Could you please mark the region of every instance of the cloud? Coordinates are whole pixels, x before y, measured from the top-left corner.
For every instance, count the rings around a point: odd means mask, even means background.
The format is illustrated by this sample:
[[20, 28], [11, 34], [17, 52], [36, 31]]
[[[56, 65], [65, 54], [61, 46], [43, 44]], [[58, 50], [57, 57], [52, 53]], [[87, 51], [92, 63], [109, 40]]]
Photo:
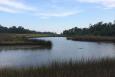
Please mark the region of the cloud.
[[[58, 0], [50, 0], [48, 1], [52, 3], [48, 6], [46, 5], [43, 6], [45, 7], [41, 7], [41, 5], [39, 5], [37, 6], [41, 9], [38, 9], [35, 7], [30, 6], [22, 2], [24, 1], [21, 0], [0, 0], [0, 11], [3, 12], [12, 13], [16, 13], [25, 12], [31, 14], [35, 16], [39, 16], [41, 18], [46, 19], [52, 17], [62, 17], [71, 16], [76, 14], [80, 12], [72, 11], [72, 9], [69, 9], [65, 6], [61, 7], [59, 4], [55, 4], [58, 2]], [[67, 1], [68, 0], [64, 0], [64, 1], [59, 0], [59, 2], [61, 1], [63, 3]], [[53, 5], [57, 6], [52, 8]], [[25, 2], [27, 1], [25, 0], [24, 0]]]
[[115, 8], [115, 0], [76, 0], [80, 2], [89, 3], [98, 4], [107, 8]]
[[42, 18], [42, 19], [46, 19], [52, 17], [63, 17], [75, 15], [81, 12], [70, 11], [72, 12], [59, 12], [61, 13], [56, 12], [52, 13], [53, 12], [47, 13], [37, 13], [36, 16], [38, 16]]
[[[76, 14], [81, 13], [81, 9], [77, 8], [77, 5], [76, 7], [72, 7], [77, 4], [75, 3], [74, 5], [72, 4], [77, 1], [72, 0], [42, 0], [46, 3], [45, 4], [41, 10], [38, 11], [40, 12], [35, 13], [35, 16], [37, 16], [43, 19], [47, 19], [53, 17], [64, 17], [76, 15]], [[39, 5], [38, 5], [39, 7], [41, 6]]]
[[1, 7], [0, 5], [0, 11], [3, 12], [13, 13], [17, 13], [17, 11], [9, 8], [7, 7]]
[[61, 17], [74, 15], [77, 13], [75, 12], [64, 12], [62, 13], [42, 13], [38, 14], [41, 16], [52, 17]]
[[12, 13], [16, 13], [20, 11], [35, 11], [36, 9], [36, 8], [29, 6], [21, 2], [18, 1], [20, 0], [0, 0], [0, 11]]

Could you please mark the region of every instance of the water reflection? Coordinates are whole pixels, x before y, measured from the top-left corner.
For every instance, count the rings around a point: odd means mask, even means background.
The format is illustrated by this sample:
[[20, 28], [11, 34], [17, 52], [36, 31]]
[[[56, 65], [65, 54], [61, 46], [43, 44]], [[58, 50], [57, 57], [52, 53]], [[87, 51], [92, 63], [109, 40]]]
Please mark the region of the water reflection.
[[0, 52], [3, 51], [7, 51], [16, 50], [14, 51], [19, 50], [26, 51], [30, 50], [28, 51], [32, 50], [31, 51], [44, 50], [51, 50], [52, 49], [52, 45], [50, 46], [44, 46], [46, 47], [40, 46], [42, 47], [38, 46], [0, 46]]

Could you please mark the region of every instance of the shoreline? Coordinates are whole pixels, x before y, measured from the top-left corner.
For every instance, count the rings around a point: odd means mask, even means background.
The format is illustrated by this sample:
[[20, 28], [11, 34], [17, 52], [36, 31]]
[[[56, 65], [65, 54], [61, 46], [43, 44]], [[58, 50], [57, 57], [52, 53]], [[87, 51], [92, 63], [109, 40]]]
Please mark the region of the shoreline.
[[9, 50], [7, 51], [12, 50], [34, 50], [41, 49], [41, 50], [45, 49], [49, 50], [53, 47], [51, 46], [45, 46], [33, 45], [16, 45], [14, 46], [0, 46], [0, 50], [5, 50], [5, 51]]
[[67, 40], [79, 41], [83, 41], [96, 42], [113, 42], [114, 44], [115, 40], [115, 37], [103, 36], [69, 36], [71, 37], [67, 37]]

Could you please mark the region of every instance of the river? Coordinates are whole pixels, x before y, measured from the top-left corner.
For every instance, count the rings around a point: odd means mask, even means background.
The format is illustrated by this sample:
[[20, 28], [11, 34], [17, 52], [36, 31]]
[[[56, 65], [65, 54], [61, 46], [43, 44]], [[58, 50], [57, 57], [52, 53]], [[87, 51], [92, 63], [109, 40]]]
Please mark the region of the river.
[[0, 47], [0, 68], [13, 67], [19, 67], [19, 68], [35, 66], [47, 65], [53, 62], [54, 61], [68, 61], [72, 60], [74, 61], [83, 59], [85, 60], [90, 59], [88, 60], [92, 59], [109, 58], [114, 58], [115, 56], [115, 43], [111, 43], [97, 42], [91, 42], [77, 41], [67, 40], [66, 38], [62, 37], [48, 37], [44, 38], [35, 38], [37, 39], [50, 40], [52, 43], [53, 44], [51, 49], [36, 49], [38, 48], [34, 49], [19, 49], [12, 47], [8, 46], [10, 47]]

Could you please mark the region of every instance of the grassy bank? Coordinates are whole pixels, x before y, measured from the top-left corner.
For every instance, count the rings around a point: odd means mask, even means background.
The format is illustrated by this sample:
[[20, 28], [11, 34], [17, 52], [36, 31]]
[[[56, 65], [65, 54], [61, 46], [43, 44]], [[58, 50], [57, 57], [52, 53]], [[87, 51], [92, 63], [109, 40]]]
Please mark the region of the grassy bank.
[[8, 46], [15, 45], [26, 45], [35, 46], [33, 45], [37, 46], [35, 45], [40, 46], [51, 46], [52, 45], [50, 41], [39, 40], [31, 39], [30, 40], [30, 36], [32, 38], [44, 36], [48, 36], [47, 35], [35, 34], [0, 34], [0, 46], [5, 46], [10, 45]]
[[111, 37], [103, 36], [74, 36], [70, 37], [67, 37], [68, 40], [83, 41], [91, 41], [104, 42], [115, 42], [115, 37]]
[[83, 60], [78, 62], [79, 61], [74, 62], [70, 61], [71, 62], [62, 62], [64, 63], [54, 62], [51, 66], [45, 67], [37, 67], [33, 68], [21, 69], [0, 69], [0, 77], [115, 77], [115, 59], [102, 59], [98, 61], [95, 60], [91, 61], [86, 61], [84, 62]]

